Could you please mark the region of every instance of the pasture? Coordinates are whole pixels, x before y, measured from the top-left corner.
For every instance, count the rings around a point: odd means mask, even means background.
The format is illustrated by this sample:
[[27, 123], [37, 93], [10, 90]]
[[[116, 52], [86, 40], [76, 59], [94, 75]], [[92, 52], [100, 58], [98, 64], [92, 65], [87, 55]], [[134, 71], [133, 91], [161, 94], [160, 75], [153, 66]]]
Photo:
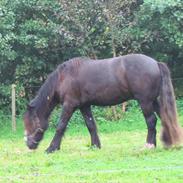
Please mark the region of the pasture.
[[[17, 132], [13, 133], [7, 119], [3, 122], [7, 125], [3, 125], [1, 120], [0, 141], [0, 182], [5, 183], [22, 183], [27, 182], [31, 183], [50, 182], [60, 182], [65, 183], [84, 182], [88, 183], [93, 182], [112, 182], [116, 183], [118, 182], [129, 183], [133, 182], [140, 183], [174, 182], [176, 183], [183, 182], [183, 148], [164, 149], [160, 141], [160, 121], [158, 121], [158, 132], [157, 139], [158, 141], [157, 148], [153, 150], [147, 150], [143, 149], [147, 133], [145, 123], [141, 111], [135, 107], [131, 107], [125, 114], [124, 113], [119, 121], [108, 121], [99, 115], [95, 115], [102, 147], [100, 150], [90, 147], [90, 136], [84, 124], [77, 115], [73, 117], [65, 134], [65, 136], [62, 142], [62, 149], [52, 154], [47, 154], [44, 152], [51, 140], [54, 133], [53, 127], [48, 130], [38, 149], [34, 151], [30, 151], [25, 145], [23, 138], [23, 134], [22, 119], [17, 120], [18, 126]], [[183, 124], [182, 102], [179, 102], [179, 112], [181, 124]]]

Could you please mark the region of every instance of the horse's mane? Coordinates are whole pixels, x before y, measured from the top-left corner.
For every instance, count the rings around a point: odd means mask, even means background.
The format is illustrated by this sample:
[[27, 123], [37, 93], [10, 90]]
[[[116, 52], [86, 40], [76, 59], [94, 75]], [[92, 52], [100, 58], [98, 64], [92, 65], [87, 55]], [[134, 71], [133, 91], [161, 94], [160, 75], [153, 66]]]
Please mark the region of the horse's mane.
[[57, 69], [51, 73], [46, 80], [39, 90], [38, 93], [34, 99], [30, 102], [30, 106], [34, 107], [42, 105], [44, 106], [43, 103], [46, 105], [46, 103], [54, 94], [54, 90], [58, 80], [59, 74]]
[[61, 71], [65, 66], [68, 67], [71, 72], [72, 73], [73, 73], [77, 70], [81, 63], [82, 63], [87, 60], [91, 60], [90, 58], [86, 57], [77, 57], [75, 58], [69, 59], [69, 60], [62, 63], [63, 64], [58, 65], [57, 69], [50, 74], [44, 83], [39, 90], [35, 98], [31, 101], [29, 105], [32, 107], [36, 107], [41, 106], [46, 107], [47, 101], [53, 97], [56, 85], [58, 84], [59, 75]]

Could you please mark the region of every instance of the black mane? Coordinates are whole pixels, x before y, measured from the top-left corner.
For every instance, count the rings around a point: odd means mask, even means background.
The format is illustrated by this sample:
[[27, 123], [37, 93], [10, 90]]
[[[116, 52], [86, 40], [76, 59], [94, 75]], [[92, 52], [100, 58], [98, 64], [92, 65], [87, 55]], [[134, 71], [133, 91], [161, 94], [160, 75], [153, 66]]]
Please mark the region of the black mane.
[[50, 101], [54, 94], [55, 87], [57, 83], [59, 76], [58, 70], [57, 69], [51, 73], [46, 80], [39, 90], [38, 93], [34, 99], [30, 102], [30, 106], [36, 108], [42, 106], [46, 107], [49, 99]]
[[53, 95], [55, 90], [57, 84], [58, 86], [58, 81], [60, 73], [65, 69], [68, 70], [66, 69], [70, 70], [71, 73], [74, 73], [77, 69], [81, 62], [83, 62], [87, 60], [91, 60], [90, 58], [82, 57], [76, 57], [62, 63], [63, 64], [58, 65], [57, 69], [50, 74], [44, 83], [39, 90], [38, 93], [34, 99], [30, 102], [29, 106], [34, 108], [37, 109], [49, 107], [48, 105], [50, 100], [51, 103]]

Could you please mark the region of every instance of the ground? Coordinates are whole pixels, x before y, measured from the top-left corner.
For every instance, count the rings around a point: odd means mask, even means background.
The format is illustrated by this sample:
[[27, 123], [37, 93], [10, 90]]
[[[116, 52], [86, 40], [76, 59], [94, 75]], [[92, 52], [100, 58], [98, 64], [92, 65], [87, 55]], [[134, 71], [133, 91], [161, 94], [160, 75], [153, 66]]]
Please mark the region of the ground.
[[[157, 136], [158, 142], [157, 148], [153, 150], [144, 150], [143, 147], [146, 137], [146, 128], [145, 123], [141, 114], [139, 111], [127, 112], [122, 119], [116, 122], [110, 122], [100, 118], [97, 118], [100, 138], [101, 139], [102, 147], [100, 150], [90, 147], [90, 137], [83, 123], [77, 124], [72, 123], [69, 127], [62, 142], [62, 149], [52, 154], [46, 154], [45, 150], [49, 144], [54, 133], [53, 129], [49, 130], [45, 135], [44, 139], [37, 150], [33, 151], [28, 150], [23, 140], [22, 120], [18, 120], [18, 128], [17, 132], [13, 132], [7, 127], [2, 128], [3, 132], [0, 133], [0, 182], [5, 183], [13, 182], [20, 183], [28, 182], [29, 183], [38, 183], [42, 182], [47, 183], [55, 183], [60, 182], [65, 183], [80, 182], [93, 183], [100, 182], [129, 183], [133, 182], [138, 183], [155, 183], [159, 182], [166, 183], [176, 183], [183, 182], [183, 148], [164, 149], [159, 139], [160, 134], [160, 123], [159, 121], [158, 130], [159, 132]], [[180, 118], [181, 122], [183, 118]]]

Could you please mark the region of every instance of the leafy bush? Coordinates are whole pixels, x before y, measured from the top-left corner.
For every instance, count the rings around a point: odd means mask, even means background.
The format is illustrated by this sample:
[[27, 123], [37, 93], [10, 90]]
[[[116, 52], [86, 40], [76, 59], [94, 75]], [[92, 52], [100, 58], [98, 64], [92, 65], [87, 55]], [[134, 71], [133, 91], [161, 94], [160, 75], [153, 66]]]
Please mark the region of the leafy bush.
[[[146, 54], [160, 61], [167, 62], [172, 72], [172, 77], [183, 77], [182, 71], [183, 65], [183, 36], [182, 32], [183, 12], [182, 10], [183, 6], [182, 0], [146, 0], [142, 1], [134, 0], [130, 0], [92, 1], [84, 0], [79, 3], [77, 1], [65, 0], [56, 1], [48, 0], [0, 0], [0, 63], [0, 109], [6, 113], [10, 113], [11, 95], [11, 84], [17, 84], [17, 112], [20, 113], [24, 110], [26, 101], [31, 99], [44, 81], [49, 73], [54, 70], [57, 65], [70, 58], [78, 56], [88, 56], [94, 58], [104, 58], [116, 55], [138, 52]], [[176, 92], [178, 95], [182, 95], [182, 82], [175, 82]], [[108, 120], [112, 115], [111, 110], [106, 110], [105, 115], [109, 115]]]

